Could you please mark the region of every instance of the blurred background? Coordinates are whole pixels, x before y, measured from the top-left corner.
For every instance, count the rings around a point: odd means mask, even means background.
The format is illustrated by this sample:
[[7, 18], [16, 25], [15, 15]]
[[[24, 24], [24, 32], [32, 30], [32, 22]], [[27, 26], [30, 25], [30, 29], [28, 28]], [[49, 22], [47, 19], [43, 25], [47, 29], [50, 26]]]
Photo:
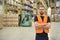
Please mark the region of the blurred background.
[[60, 30], [59, 32], [60, 28], [59, 30], [60, 26], [59, 28], [60, 24], [59, 26], [60, 22], [60, 17], [59, 19], [60, 15], [60, 0], [0, 0], [0, 40], [34, 40], [35, 38], [35, 34], [34, 21], [34, 16], [37, 15], [38, 11], [38, 9], [39, 5], [43, 5], [45, 7], [46, 11], [46, 15], [48, 15], [51, 19], [51, 27], [49, 35], [50, 40], [60, 40], [59, 36], [60, 38]]

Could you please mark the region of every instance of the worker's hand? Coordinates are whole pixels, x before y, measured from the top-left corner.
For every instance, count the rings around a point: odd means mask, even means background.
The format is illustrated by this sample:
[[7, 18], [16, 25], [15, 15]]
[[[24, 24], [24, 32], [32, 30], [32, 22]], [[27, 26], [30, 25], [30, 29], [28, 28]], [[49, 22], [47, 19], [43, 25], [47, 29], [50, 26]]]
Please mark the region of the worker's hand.
[[37, 22], [35, 22], [35, 26], [39, 26], [39, 23]]
[[52, 24], [48, 23], [46, 24], [48, 25], [44, 26], [44, 29], [50, 29], [51, 25]]

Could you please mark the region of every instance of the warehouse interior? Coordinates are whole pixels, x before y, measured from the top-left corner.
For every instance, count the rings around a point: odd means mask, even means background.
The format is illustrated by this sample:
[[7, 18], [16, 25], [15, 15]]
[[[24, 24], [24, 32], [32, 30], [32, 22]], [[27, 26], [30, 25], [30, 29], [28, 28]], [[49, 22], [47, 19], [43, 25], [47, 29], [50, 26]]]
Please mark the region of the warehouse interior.
[[[7, 1], [7, 0], [0, 0], [0, 16], [1, 16], [1, 20], [0, 20], [0, 26], [12, 26], [13, 27], [13, 26], [18, 26], [19, 23], [19, 15], [22, 14], [22, 16], [26, 15], [26, 14], [30, 16], [30, 19], [32, 19], [32, 15], [34, 16], [35, 15], [37, 14], [38, 8], [39, 5], [43, 5], [45, 8], [46, 9], [46, 13], [48, 16], [50, 16], [52, 22], [60, 22], [60, 18], [59, 17], [60, 17], [60, 4], [59, 3], [60, 3], [60, 1], [59, 0], [24, 0], [24, 1], [23, 0], [9, 0]], [[22, 20], [24, 17], [22, 17]], [[1, 20], [3, 20], [1, 21]], [[32, 21], [30, 20], [30, 21]], [[8, 25], [7, 25], [8, 24]]]
[[[35, 40], [35, 33], [34, 22], [34, 18], [33, 17], [38, 13], [38, 9], [39, 5], [43, 5], [44, 6], [46, 10], [46, 14], [51, 18], [51, 27], [50, 31], [49, 36], [50, 39], [48, 40], [60, 40], [59, 36], [60, 38], [60, 31], [59, 33], [60, 28], [59, 30], [60, 26], [59, 28], [60, 21], [60, 17], [59, 19], [60, 15], [60, 0], [0, 0], [0, 40]], [[23, 25], [22, 21], [26, 14], [27, 16], [28, 14], [29, 20], [29, 26], [24, 26], [24, 23]], [[22, 16], [21, 20], [19, 19], [20, 15]], [[28, 23], [27, 22], [27, 24], [28, 24]]]

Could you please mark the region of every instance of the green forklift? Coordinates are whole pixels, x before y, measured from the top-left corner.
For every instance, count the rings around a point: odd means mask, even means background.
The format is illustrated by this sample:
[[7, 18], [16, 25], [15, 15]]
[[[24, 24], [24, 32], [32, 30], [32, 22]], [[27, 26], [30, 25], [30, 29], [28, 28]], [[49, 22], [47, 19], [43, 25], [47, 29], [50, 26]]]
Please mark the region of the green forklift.
[[32, 18], [31, 14], [26, 13], [28, 14], [25, 13], [22, 13], [21, 16], [21, 24], [20, 22], [21, 26], [26, 27], [31, 27], [32, 25]]

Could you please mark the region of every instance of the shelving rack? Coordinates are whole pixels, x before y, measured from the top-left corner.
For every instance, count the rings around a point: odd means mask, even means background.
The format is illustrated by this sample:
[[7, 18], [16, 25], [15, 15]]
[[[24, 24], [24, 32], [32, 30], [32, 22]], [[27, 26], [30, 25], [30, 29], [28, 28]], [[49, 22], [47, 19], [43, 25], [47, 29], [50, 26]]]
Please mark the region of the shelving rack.
[[[21, 1], [19, 0], [15, 1], [17, 0], [13, 1], [14, 0], [8, 0], [10, 2], [6, 2], [8, 1], [6, 0], [4, 0], [4, 11], [3, 22], [3, 26], [13, 27], [14, 26], [15, 27], [16, 26], [17, 28], [18, 24], [18, 15], [22, 13], [24, 11], [28, 12], [31, 13], [29, 12], [33, 13], [33, 8], [31, 1], [27, 1], [29, 2], [29, 4], [25, 2], [27, 2], [26, 0], [25, 1], [24, 3], [23, 3], [24, 0], [22, 1], [23, 0], [21, 0], [22, 2], [18, 2]], [[22, 12], [21, 13], [21, 11], [22, 11]], [[30, 4], [30, 3], [31, 3], [31, 4]]]

